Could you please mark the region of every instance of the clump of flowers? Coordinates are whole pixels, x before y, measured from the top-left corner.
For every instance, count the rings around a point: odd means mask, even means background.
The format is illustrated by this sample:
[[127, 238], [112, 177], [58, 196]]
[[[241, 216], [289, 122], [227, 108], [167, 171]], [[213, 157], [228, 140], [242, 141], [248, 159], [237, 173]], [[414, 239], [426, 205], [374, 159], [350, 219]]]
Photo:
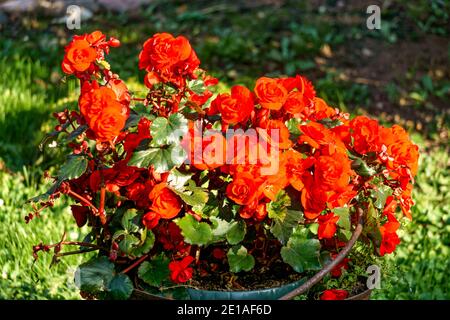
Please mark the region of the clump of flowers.
[[[119, 46], [120, 42], [97, 31], [76, 37], [66, 46], [62, 72], [79, 78], [81, 90], [77, 110], [66, 110], [54, 114], [59, 123], [50, 137], [71, 151], [53, 179], [54, 184], [47, 193], [32, 199], [36, 213], [51, 205], [62, 195], [69, 196], [73, 216], [79, 228], [88, 225], [89, 232], [84, 241], [66, 241], [65, 236], [58, 244], [34, 246], [34, 254], [53, 249], [56, 261], [64, 254], [98, 251], [98, 255], [78, 268], [80, 290], [85, 297], [129, 298], [134, 288], [156, 290], [176, 284], [200, 283], [215, 274], [232, 274], [229, 287], [238, 289], [239, 276], [251, 271], [257, 274], [269, 273], [275, 263], [286, 274], [304, 275], [324, 267], [327, 261], [333, 260], [350, 237], [360, 217], [365, 222], [360, 242], [378, 256], [392, 253], [400, 242], [397, 232], [403, 215], [411, 220], [411, 193], [418, 160], [418, 147], [412, 143], [404, 129], [398, 126], [386, 127], [363, 115], [353, 118], [328, 104], [316, 94], [313, 84], [304, 76], [257, 79], [254, 88], [236, 85], [228, 92], [217, 92], [218, 80], [199, 67], [200, 61], [186, 37], [164, 33], [156, 34], [145, 42], [139, 56], [139, 68], [146, 71], [144, 82], [148, 90], [145, 97], [136, 97], [105, 60], [110, 48]], [[322, 292], [322, 299], [347, 298], [348, 292], [334, 289]], [[331, 271], [332, 277], [339, 277], [348, 267], [348, 258]], [[67, 245], [80, 246], [75, 252], [60, 252]]]

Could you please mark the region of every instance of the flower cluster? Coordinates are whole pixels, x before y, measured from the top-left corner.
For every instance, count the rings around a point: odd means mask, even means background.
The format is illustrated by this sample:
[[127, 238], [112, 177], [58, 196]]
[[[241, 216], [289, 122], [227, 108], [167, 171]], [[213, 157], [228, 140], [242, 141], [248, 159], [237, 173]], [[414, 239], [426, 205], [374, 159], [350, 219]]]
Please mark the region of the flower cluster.
[[109, 54], [110, 47], [117, 47], [121, 44], [118, 40], [112, 37], [106, 42], [106, 37], [101, 31], [94, 31], [94, 32], [80, 36], [74, 36], [73, 40], [65, 47], [65, 55], [62, 64], [61, 64], [63, 72], [67, 74], [73, 74], [81, 79], [100, 71], [100, 67], [96, 62], [104, 61], [105, 54]]
[[[105, 55], [109, 53], [110, 47], [117, 47], [121, 43], [113, 37], [106, 41], [106, 37], [100, 30], [95, 32], [81, 36], [74, 36], [74, 39], [66, 46], [65, 50], [66, 54], [62, 63], [62, 70], [67, 74], [73, 74], [80, 79], [81, 89], [81, 94], [79, 100], [79, 106], [80, 112], [83, 117], [81, 121], [86, 122], [96, 139], [103, 142], [110, 142], [119, 135], [124, 126], [129, 114], [129, 106], [131, 98], [125, 83], [109, 70], [108, 66], [105, 62]], [[100, 85], [98, 81], [104, 80], [104, 84]]]
[[[111, 47], [118, 47], [119, 41], [96, 32], [75, 37], [66, 48], [61, 70], [80, 79], [81, 91], [77, 110], [58, 112], [57, 133], [51, 136], [61, 144], [66, 143], [72, 151], [54, 179], [55, 183], [49, 192], [32, 200], [46, 207], [63, 193], [77, 203], [70, 206], [78, 227], [88, 224], [92, 241], [82, 245], [99, 251], [99, 255], [80, 267], [81, 272], [94, 267], [115, 270], [110, 276], [114, 284], [106, 293], [126, 298], [131, 294], [132, 282], [159, 288], [174, 283], [186, 283], [193, 278], [199, 283], [211, 274], [270, 270], [272, 263], [282, 264], [286, 273], [300, 273], [322, 269], [325, 256], [333, 260], [350, 237], [359, 219], [358, 212], [363, 211], [364, 227], [360, 242], [379, 256], [393, 252], [400, 241], [397, 235], [401, 216], [411, 219], [411, 193], [419, 155], [417, 146], [412, 143], [404, 129], [398, 126], [386, 127], [365, 116], [351, 118], [317, 96], [313, 84], [304, 76], [257, 79], [253, 88], [235, 84], [229, 92], [218, 91], [218, 80], [199, 68], [200, 62], [186, 37], [164, 33], [156, 34], [145, 42], [139, 56], [139, 68], [147, 71], [143, 81], [148, 90], [146, 97], [136, 97], [110, 68], [105, 59]], [[81, 290], [95, 294], [105, 292], [88, 278], [81, 277]], [[348, 292], [331, 289], [323, 293], [321, 299], [344, 299]], [[330, 272], [333, 277], [339, 277], [349, 269], [350, 259], [346, 259]]]
[[167, 33], [160, 33], [155, 35], [144, 43], [143, 48], [139, 55], [139, 69], [145, 69], [148, 73], [145, 78], [146, 85], [151, 88], [154, 83], [163, 82], [170, 82], [180, 87], [184, 87], [186, 77], [194, 78], [194, 72], [199, 67], [200, 62], [190, 44], [188, 40], [182, 36], [175, 37]]

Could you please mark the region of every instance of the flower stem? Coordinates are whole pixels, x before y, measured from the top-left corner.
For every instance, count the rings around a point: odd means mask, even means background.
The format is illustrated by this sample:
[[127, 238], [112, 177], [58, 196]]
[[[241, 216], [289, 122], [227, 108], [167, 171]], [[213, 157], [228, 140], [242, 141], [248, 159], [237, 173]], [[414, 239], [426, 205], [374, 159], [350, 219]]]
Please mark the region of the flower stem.
[[147, 254], [143, 256], [136, 261], [128, 267], [125, 269], [120, 272], [124, 274], [125, 274], [129, 272], [129, 271], [133, 269], [143, 262], [148, 256], [148, 254]]
[[199, 262], [201, 250], [200, 251], [200, 246], [198, 246], [196, 250], [196, 252], [195, 259], [197, 265]]
[[95, 214], [96, 212], [96, 215], [99, 211], [91, 202], [82, 196], [78, 194], [71, 190], [70, 191], [69, 189], [68, 194], [80, 200], [90, 207], [91, 207]]
[[106, 218], [104, 209], [105, 205], [106, 189], [107, 188], [103, 187], [101, 188], [100, 197], [100, 206], [99, 211], [98, 211], [101, 223], [104, 225], [106, 224]]
[[58, 245], [76, 245], [91, 248], [95, 250], [102, 250], [107, 251], [106, 249], [102, 247], [95, 244], [90, 243], [86, 242], [76, 241], [62, 241], [57, 243], [49, 245], [48, 244], [48, 248], [52, 248]]
[[90, 248], [88, 249], [81, 249], [79, 250], [66, 252], [55, 254], [56, 257], [68, 256], [69, 255], [80, 254], [82, 253], [94, 251], [98, 250], [98, 248]]

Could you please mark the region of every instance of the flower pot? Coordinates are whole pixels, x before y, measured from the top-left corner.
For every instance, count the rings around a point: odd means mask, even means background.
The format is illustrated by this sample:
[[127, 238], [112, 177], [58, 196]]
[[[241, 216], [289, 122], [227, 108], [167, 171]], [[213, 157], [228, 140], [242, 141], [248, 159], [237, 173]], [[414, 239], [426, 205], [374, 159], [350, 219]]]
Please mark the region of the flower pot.
[[[202, 290], [190, 288], [187, 290], [191, 300], [276, 300], [278, 299], [295, 288], [303, 284], [307, 279], [300, 279], [300, 280], [279, 287], [248, 291], [222, 291]], [[367, 289], [367, 290], [347, 298], [344, 300], [370, 300], [372, 289]]]
[[372, 291], [371, 289], [368, 289], [360, 293], [349, 297], [344, 300], [370, 300], [370, 298]]
[[[301, 280], [278, 287], [265, 289], [246, 291], [219, 291], [195, 289], [191, 288], [187, 289], [190, 300], [277, 300], [285, 294], [297, 287], [305, 282], [305, 279], [299, 279]], [[130, 299], [133, 300], [168, 300], [168, 298], [158, 295], [151, 294], [147, 292], [135, 289]], [[347, 298], [344, 300], [370, 300], [372, 289], [367, 289], [367, 290]]]
[[[304, 283], [308, 279], [304, 278], [278, 287], [263, 289], [243, 291], [229, 291], [207, 290], [191, 288], [187, 288], [188, 299], [193, 300], [276, 300]], [[135, 289], [130, 298], [132, 300], [167, 300], [168, 298], [158, 294], [154, 294], [144, 291]]]
[[305, 282], [307, 278], [304, 278], [299, 280], [279, 287], [255, 290], [245, 291], [225, 291], [203, 290], [198, 289], [188, 288], [188, 293], [192, 301], [193, 300], [276, 300], [292, 290]]

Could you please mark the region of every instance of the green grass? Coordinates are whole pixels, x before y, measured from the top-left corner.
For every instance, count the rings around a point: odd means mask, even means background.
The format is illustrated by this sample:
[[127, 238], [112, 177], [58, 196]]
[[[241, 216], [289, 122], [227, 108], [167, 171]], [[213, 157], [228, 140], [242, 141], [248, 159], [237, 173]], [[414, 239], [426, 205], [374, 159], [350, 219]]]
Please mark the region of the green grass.
[[51, 113], [63, 107], [56, 103], [59, 97], [66, 97], [69, 89], [74, 91], [74, 80], [66, 84], [61, 83], [53, 84], [49, 81], [50, 75], [48, 67], [39, 61], [26, 56], [22, 57], [16, 55], [4, 57], [0, 59], [0, 143], [0, 157], [10, 169], [20, 169], [23, 165], [42, 164], [44, 159], [37, 148], [43, 136], [44, 130], [50, 130], [53, 124], [49, 121]]
[[438, 150], [428, 154], [422, 154], [420, 161], [420, 167], [413, 196], [416, 204], [412, 209], [413, 217], [413, 222], [405, 222], [406, 227], [400, 234], [402, 242], [394, 256], [389, 258], [390, 267], [382, 283], [382, 290], [373, 292], [376, 299], [450, 299], [450, 248], [450, 201], [448, 197], [450, 190], [450, 173], [448, 169], [450, 165], [449, 153], [445, 150]]
[[[415, 133], [414, 138], [422, 147], [439, 146], [422, 153], [414, 194], [413, 221], [405, 223], [397, 253], [387, 259], [387, 267], [382, 276], [382, 289], [373, 293], [373, 299], [450, 299], [450, 205], [448, 197], [450, 186], [448, 143], [448, 116], [434, 107], [435, 102], [449, 101], [449, 75], [437, 79], [422, 75], [416, 78], [401, 74], [397, 80], [377, 88], [339, 77], [346, 64], [339, 64], [339, 48], [352, 46], [367, 39], [378, 41], [380, 46], [401, 41], [410, 36], [415, 39], [431, 34], [448, 36], [437, 0], [428, 9], [424, 0], [418, 6], [408, 5], [399, 18], [396, 1], [382, 16], [388, 30], [380, 33], [369, 32], [360, 26], [342, 23], [331, 11], [307, 8], [296, 1], [288, 1], [288, 6], [275, 10], [265, 7], [237, 11], [235, 6], [228, 2], [189, 5], [187, 10], [178, 2], [156, 2], [142, 12], [140, 18], [130, 19], [123, 15], [97, 15], [78, 32], [88, 32], [98, 28], [122, 41], [123, 46], [112, 50], [109, 60], [115, 72], [137, 89], [136, 79], [143, 79], [137, 68], [137, 55], [140, 43], [155, 32], [164, 31], [186, 35], [191, 39], [204, 67], [229, 85], [241, 83], [252, 87], [255, 77], [263, 75], [291, 75], [300, 72], [314, 80], [319, 94], [332, 104], [344, 110], [360, 113], [368, 112], [365, 107], [375, 104], [372, 93], [378, 89], [395, 108], [404, 108], [433, 110], [433, 135]], [[40, 176], [44, 170], [53, 168], [61, 157], [50, 150], [40, 153], [37, 147], [44, 134], [52, 129], [51, 113], [73, 105], [76, 98], [75, 81], [62, 82], [59, 67], [65, 37], [56, 36], [55, 28], [45, 20], [37, 19], [37, 28], [22, 27], [16, 35], [6, 33], [0, 42], [0, 239], [0, 299], [72, 299], [80, 297], [71, 280], [71, 271], [83, 260], [81, 256], [65, 257], [61, 263], [49, 269], [51, 254], [42, 254], [32, 269], [32, 246], [40, 242], [49, 243], [57, 242], [65, 230], [73, 240], [80, 236], [64, 200], [27, 225], [23, 219], [30, 209], [23, 203], [29, 198], [44, 190]], [[316, 58], [324, 59], [321, 51], [324, 44], [328, 44], [336, 55], [319, 66]], [[418, 102], [405, 108], [397, 103], [405, 94], [415, 93], [413, 99]], [[349, 12], [354, 17], [364, 16], [364, 12]], [[428, 74], [427, 66], [421, 65], [422, 73]], [[443, 129], [444, 135], [438, 133], [438, 128]]]
[[8, 164], [19, 168], [27, 162], [32, 164], [35, 159], [37, 139], [36, 139], [35, 132], [40, 130], [40, 125], [48, 115], [49, 109], [46, 105], [46, 98], [45, 91], [38, 86], [32, 86], [32, 78], [40, 76], [46, 70], [39, 62], [34, 63], [28, 59], [14, 59], [2, 58], [0, 62], [2, 72], [0, 72], [0, 89], [2, 93], [0, 96], [0, 135], [2, 138], [0, 142], [0, 154], [4, 155]]
[[[74, 89], [73, 81], [66, 85], [49, 84], [49, 68], [39, 61], [34, 61], [31, 57], [12, 55], [1, 58], [0, 63], [0, 121], [0, 237], [3, 244], [0, 250], [0, 298], [17, 299], [73, 299], [79, 297], [71, 279], [71, 272], [81, 261], [82, 257], [72, 257], [64, 259], [62, 263], [50, 268], [51, 254], [41, 255], [33, 268], [32, 246], [41, 243], [54, 243], [59, 241], [64, 231], [68, 232], [69, 237], [78, 238], [79, 231], [73, 223], [70, 212], [62, 202], [51, 210], [47, 210], [40, 219], [34, 219], [28, 226], [23, 219], [31, 209], [24, 203], [30, 198], [46, 190], [49, 182], [40, 183], [42, 173], [58, 161], [58, 155], [51, 151], [40, 152], [38, 146], [45, 133], [51, 131], [54, 124], [51, 120], [51, 112], [62, 109], [66, 102], [58, 97], [67, 97], [68, 88]], [[4, 172], [3, 165], [8, 169]]]
[[39, 218], [33, 219], [29, 224], [25, 224], [24, 217], [29, 213], [23, 203], [38, 192], [43, 192], [48, 184], [44, 185], [36, 189], [37, 181], [34, 181], [28, 171], [25, 170], [19, 173], [11, 174], [0, 172], [0, 227], [0, 237], [2, 244], [0, 248], [0, 298], [5, 299], [75, 299], [79, 297], [73, 282], [73, 273], [76, 267], [82, 260], [82, 256], [67, 256], [60, 263], [49, 269], [52, 258], [51, 254], [40, 254], [38, 259], [33, 266], [32, 246], [41, 243], [55, 243], [59, 241], [64, 231], [66, 231], [69, 239], [78, 240], [80, 236], [70, 212], [65, 206], [60, 204], [47, 211]]

